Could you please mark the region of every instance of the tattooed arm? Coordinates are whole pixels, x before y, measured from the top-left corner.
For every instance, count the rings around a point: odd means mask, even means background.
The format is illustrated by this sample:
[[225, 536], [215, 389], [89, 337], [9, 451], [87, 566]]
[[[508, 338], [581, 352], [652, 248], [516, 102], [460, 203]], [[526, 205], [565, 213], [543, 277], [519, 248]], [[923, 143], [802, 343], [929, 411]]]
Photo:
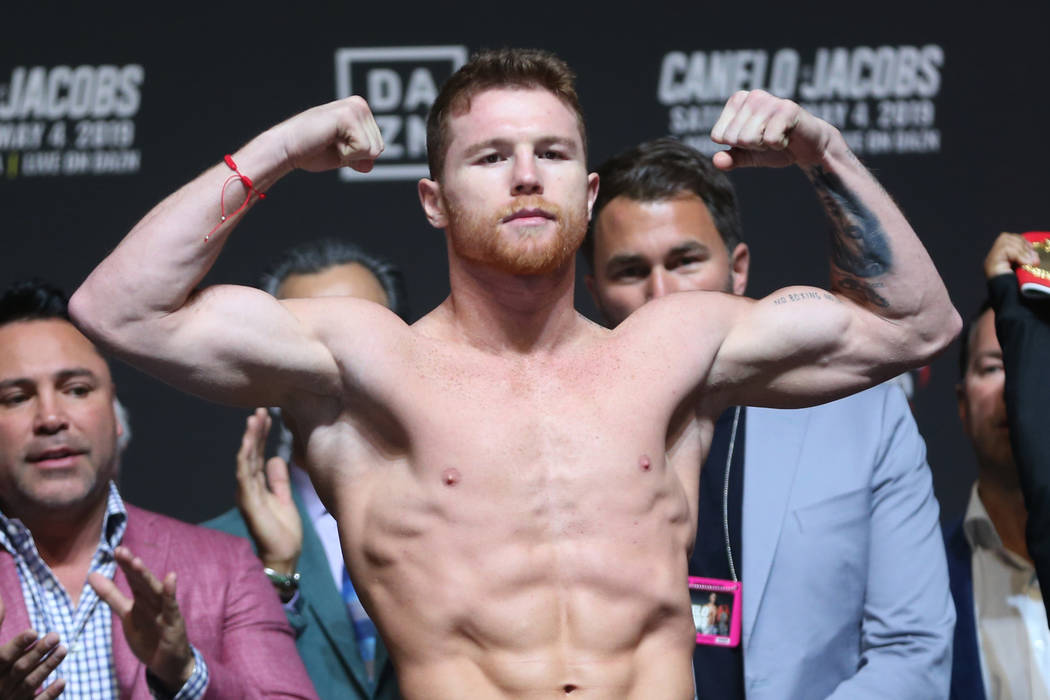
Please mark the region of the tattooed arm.
[[720, 300], [718, 312], [704, 311], [706, 319], [720, 319], [724, 335], [703, 385], [708, 393], [724, 394], [729, 402], [787, 406], [830, 400], [880, 382], [908, 368], [924, 364], [948, 345], [957, 333], [961, 323], [930, 257], [897, 206], [849, 149], [838, 130], [792, 103], [759, 90], [734, 94], [711, 133], [714, 141], [732, 146], [713, 158], [718, 168], [800, 166], [812, 182], [833, 223], [830, 292], [808, 287], [787, 288], [758, 301], [737, 298]]

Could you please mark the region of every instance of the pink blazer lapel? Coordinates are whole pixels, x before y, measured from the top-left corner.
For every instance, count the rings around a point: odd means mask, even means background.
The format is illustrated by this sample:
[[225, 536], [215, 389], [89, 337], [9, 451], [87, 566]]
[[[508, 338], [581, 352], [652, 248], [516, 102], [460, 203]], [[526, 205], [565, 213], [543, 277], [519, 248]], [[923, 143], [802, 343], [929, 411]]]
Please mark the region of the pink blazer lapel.
[[[122, 544], [143, 561], [147, 568], [156, 575], [163, 575], [167, 570], [167, 553], [165, 544], [168, 534], [164, 528], [152, 526], [150, 514], [125, 503], [128, 513], [128, 521]], [[128, 646], [119, 617], [113, 613], [112, 644], [114, 663], [122, 697], [151, 698], [145, 678], [145, 668]], [[130, 587], [123, 571], [118, 567], [113, 582], [126, 596], [131, 597]]]
[[3, 601], [5, 615], [0, 628], [0, 644], [6, 643], [19, 634], [30, 628], [27, 609], [23, 598], [21, 586], [13, 556], [5, 549], [0, 548], [0, 597]]

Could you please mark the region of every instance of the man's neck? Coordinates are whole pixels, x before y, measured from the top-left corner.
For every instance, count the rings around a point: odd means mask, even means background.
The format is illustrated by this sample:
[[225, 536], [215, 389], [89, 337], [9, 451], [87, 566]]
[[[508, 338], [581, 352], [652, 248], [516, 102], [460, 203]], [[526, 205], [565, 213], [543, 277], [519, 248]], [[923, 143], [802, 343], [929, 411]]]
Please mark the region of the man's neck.
[[27, 514], [20, 518], [32, 535], [40, 556], [52, 570], [89, 561], [98, 547], [108, 500], [104, 497], [95, 502], [81, 507], [63, 509], [58, 511], [41, 511]]
[[567, 339], [577, 327], [578, 316], [573, 305], [575, 274], [574, 259], [570, 258], [563, 266], [550, 273], [542, 275], [513, 275], [450, 255], [450, 295], [440, 308], [451, 315], [451, 324], [470, 344], [493, 352], [523, 354], [556, 347]]
[[978, 495], [991, 521], [1005, 548], [1031, 562], [1025, 538], [1027, 515], [1022, 492], [1018, 486], [1005, 484], [994, 478], [978, 477]]

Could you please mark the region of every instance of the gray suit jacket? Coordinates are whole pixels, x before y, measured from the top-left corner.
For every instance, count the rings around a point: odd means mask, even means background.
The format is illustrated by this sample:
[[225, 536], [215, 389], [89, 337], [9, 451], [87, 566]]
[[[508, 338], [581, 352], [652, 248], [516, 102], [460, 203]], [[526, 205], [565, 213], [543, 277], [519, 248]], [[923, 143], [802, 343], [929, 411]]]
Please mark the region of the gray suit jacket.
[[808, 698], [927, 700], [948, 697], [955, 612], [950, 593], [939, 515], [923, 443], [900, 388], [884, 385], [829, 404], [801, 410], [747, 409], [742, 537], [742, 618], [747, 696], [749, 700], [786, 700]]
[[[394, 700], [400, 697], [395, 673], [386, 648], [381, 639], [377, 639], [376, 662], [377, 683], [373, 691], [369, 693], [365, 668], [359, 653], [353, 631], [341, 593], [335, 586], [323, 546], [297, 493], [292, 489], [303, 524], [303, 548], [298, 565], [301, 576], [299, 599], [296, 612], [288, 614], [289, 621], [297, 633], [296, 646], [318, 694], [321, 699], [371, 699]], [[202, 525], [250, 539], [247, 528], [237, 509], [233, 509]]]

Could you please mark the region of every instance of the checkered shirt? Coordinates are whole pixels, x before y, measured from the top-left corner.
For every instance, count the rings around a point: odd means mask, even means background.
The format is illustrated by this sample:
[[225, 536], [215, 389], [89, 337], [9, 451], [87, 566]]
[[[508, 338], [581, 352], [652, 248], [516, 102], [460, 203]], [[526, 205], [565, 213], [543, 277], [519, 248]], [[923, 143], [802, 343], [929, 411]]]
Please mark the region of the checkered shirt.
[[[73, 700], [111, 700], [119, 697], [119, 689], [111, 650], [112, 616], [109, 608], [85, 580], [77, 607], [73, 610], [71, 598], [38, 553], [32, 535], [20, 520], [8, 518], [0, 511], [0, 544], [14, 556], [31, 627], [41, 636], [49, 632], [56, 632], [68, 650], [66, 657], [44, 682], [45, 688], [59, 678], [65, 679], [67, 685], [61, 696]], [[91, 561], [89, 572], [98, 572], [112, 580], [117, 567], [113, 552], [122, 540], [127, 524], [127, 514], [115, 485], [111, 482], [99, 545]], [[195, 648], [195, 671], [174, 700], [189, 700], [202, 697], [208, 681], [207, 667]], [[151, 682], [149, 686], [154, 697], [168, 697]]]

